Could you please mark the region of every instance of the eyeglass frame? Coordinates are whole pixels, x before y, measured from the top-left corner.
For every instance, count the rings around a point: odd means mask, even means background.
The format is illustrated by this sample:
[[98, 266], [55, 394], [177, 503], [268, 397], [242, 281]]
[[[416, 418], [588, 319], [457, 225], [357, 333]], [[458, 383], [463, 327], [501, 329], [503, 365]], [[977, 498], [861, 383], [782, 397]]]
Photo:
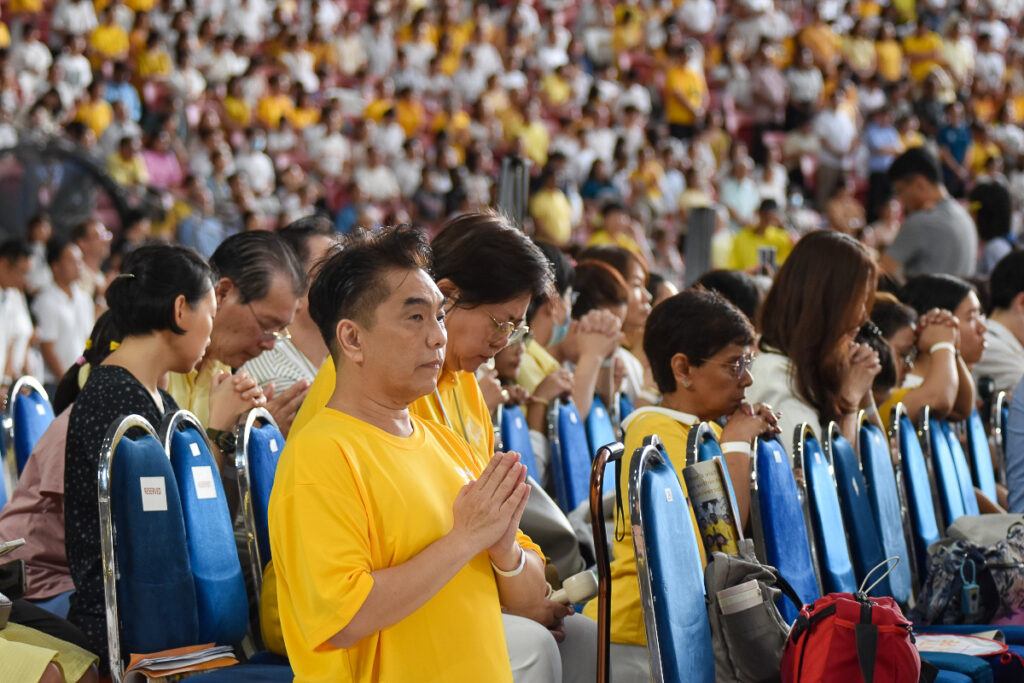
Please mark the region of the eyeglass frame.
[[264, 328], [262, 323], [254, 308], [252, 307], [251, 302], [246, 302], [246, 305], [252, 314], [253, 318], [260, 330], [262, 339], [272, 339], [275, 341], [285, 341], [290, 340], [292, 336], [287, 324], [282, 326], [277, 330], [268, 330]]
[[711, 363], [731, 369], [734, 378], [738, 380], [742, 378], [745, 373], [751, 370], [752, 366], [758, 355], [754, 353], [752, 354], [744, 354], [735, 360], [730, 362], [711, 359], [712, 358], [704, 359], [703, 363]]
[[[530, 327], [525, 322], [517, 324], [511, 321], [499, 321], [492, 315], [488, 311], [487, 315], [498, 330], [500, 336], [506, 340], [506, 345], [510, 345], [523, 340], [530, 332]], [[491, 339], [500, 338], [496, 336]]]

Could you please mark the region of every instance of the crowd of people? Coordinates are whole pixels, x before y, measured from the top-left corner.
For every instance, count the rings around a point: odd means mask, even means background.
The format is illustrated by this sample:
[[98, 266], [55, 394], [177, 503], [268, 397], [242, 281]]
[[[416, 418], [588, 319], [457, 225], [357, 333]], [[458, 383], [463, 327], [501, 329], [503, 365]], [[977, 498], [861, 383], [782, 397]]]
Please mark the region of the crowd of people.
[[[0, 244], [0, 362], [3, 389], [28, 374], [44, 383], [56, 413], [0, 514], [0, 540], [25, 537], [26, 593], [0, 637], [0, 681], [18, 660], [18, 680], [91, 680], [109, 668], [95, 477], [100, 444], [112, 420], [133, 412], [155, 424], [179, 407], [193, 412], [206, 429], [235, 516], [234, 430], [251, 408], [266, 407], [287, 438], [270, 504], [271, 561], [264, 577], [264, 643], [288, 659], [297, 680], [443, 680], [588, 681], [595, 679], [595, 616], [551, 600], [548, 586], [588, 568], [593, 544], [556, 504], [546, 421], [552, 402], [571, 399], [581, 416], [621, 394], [636, 408], [621, 424], [627, 454], [656, 432], [678, 470], [691, 426], [712, 420], [734, 485], [740, 526], [749, 520], [749, 450], [757, 435], [790, 435], [801, 422], [823, 435], [832, 421], [852, 441], [861, 409], [885, 423], [896, 404], [962, 420], [996, 390], [1013, 395], [1006, 491], [978, 507], [1024, 513], [1024, 253], [1016, 245], [1024, 219], [1024, 45], [1018, 37], [1023, 7], [1015, 0], [573, 2], [569, 0], [429, 3], [235, 0], [11, 0], [0, 24], [0, 137], [5, 146], [59, 138], [126, 189], [131, 209], [108, 223], [95, 216], [72, 226], [41, 209]], [[612, 547], [612, 666], [616, 681], [649, 680], [646, 638], [629, 529]], [[522, 406], [538, 468], [531, 479], [516, 454], [496, 452], [494, 419], [509, 402]]]

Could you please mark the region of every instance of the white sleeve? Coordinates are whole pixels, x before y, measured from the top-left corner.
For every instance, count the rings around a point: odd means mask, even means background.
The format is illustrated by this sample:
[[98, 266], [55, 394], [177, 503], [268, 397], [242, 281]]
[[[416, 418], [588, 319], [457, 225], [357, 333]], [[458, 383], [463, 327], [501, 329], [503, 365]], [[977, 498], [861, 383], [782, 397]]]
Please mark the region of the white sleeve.
[[58, 304], [50, 292], [44, 291], [36, 298], [32, 305], [32, 310], [37, 321], [37, 330], [40, 342], [51, 342], [56, 341], [59, 335], [59, 325], [56, 317]]

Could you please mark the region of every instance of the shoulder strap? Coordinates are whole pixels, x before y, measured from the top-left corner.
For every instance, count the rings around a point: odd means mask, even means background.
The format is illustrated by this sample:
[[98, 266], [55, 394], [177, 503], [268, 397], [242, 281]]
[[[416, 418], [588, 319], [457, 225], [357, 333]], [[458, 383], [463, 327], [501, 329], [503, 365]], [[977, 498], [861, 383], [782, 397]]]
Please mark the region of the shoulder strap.
[[873, 679], [878, 645], [878, 629], [872, 622], [872, 603], [866, 599], [861, 601], [860, 616], [860, 622], [855, 625], [855, 638], [858, 660], [862, 675], [865, 683], [873, 683]]

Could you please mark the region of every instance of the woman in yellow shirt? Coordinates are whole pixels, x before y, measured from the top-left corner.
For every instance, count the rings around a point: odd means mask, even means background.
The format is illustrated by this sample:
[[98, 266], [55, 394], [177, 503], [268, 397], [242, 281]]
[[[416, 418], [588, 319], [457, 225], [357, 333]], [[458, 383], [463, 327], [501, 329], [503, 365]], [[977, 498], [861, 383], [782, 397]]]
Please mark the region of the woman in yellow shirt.
[[895, 36], [895, 28], [891, 22], [885, 22], [879, 29], [875, 44], [878, 72], [887, 82], [892, 83], [899, 81], [903, 74], [904, 65], [903, 60], [904, 55], [902, 46]]
[[[744, 401], [744, 390], [753, 382], [749, 370], [754, 354], [755, 331], [744, 314], [718, 294], [707, 290], [687, 290], [660, 303], [648, 317], [643, 346], [663, 399], [661, 405], [636, 409], [624, 422], [626, 454], [618, 483], [621, 499], [628, 499], [629, 461], [646, 436], [657, 433], [677, 474], [685, 464], [685, 453], [689, 429], [696, 424], [729, 415], [725, 428], [712, 427], [719, 433], [743, 525], [749, 510], [749, 462], [751, 439], [763, 433], [777, 433], [776, 416], [766, 405], [752, 406]], [[611, 656], [613, 680], [635, 683], [650, 681], [645, 630], [631, 533], [616, 535], [611, 566]], [[679, 320], [702, 320], [702, 325], [680, 325]], [[596, 601], [588, 604], [584, 614], [596, 611]]]

